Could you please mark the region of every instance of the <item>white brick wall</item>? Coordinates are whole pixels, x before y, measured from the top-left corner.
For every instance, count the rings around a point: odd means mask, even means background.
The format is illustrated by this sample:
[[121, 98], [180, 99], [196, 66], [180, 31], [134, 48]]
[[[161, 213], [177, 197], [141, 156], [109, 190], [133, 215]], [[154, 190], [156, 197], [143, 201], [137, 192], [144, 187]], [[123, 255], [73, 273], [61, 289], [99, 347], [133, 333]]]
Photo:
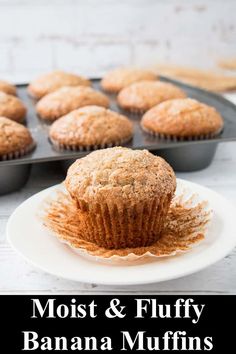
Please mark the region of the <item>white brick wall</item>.
[[0, 0], [0, 77], [20, 81], [26, 81], [41, 72], [47, 71], [57, 67], [77, 71], [90, 76], [97, 76], [112, 67], [123, 64], [150, 65], [160, 62], [171, 62], [209, 68], [213, 67], [218, 58], [236, 55], [236, 0], [93, 0]]

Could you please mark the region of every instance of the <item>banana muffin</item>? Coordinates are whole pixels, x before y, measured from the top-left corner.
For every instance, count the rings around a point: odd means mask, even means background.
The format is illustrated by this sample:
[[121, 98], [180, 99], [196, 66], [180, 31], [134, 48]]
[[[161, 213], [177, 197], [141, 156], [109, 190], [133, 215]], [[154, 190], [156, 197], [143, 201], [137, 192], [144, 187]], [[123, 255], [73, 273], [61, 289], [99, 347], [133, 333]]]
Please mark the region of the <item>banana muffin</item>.
[[0, 116], [3, 116], [15, 121], [21, 123], [25, 120], [25, 118], [27, 111], [26, 107], [20, 99], [14, 96], [7, 94], [3, 92], [0, 92]]
[[142, 82], [135, 83], [125, 88], [119, 92], [118, 97], [118, 103], [120, 107], [131, 112], [136, 113], [143, 113], [154, 106], [164, 101], [171, 99], [178, 98], [183, 98], [187, 96], [181, 89], [176, 86], [172, 84], [158, 81], [140, 81]]
[[176, 188], [176, 179], [173, 170], [165, 160], [152, 154], [146, 150], [134, 150], [118, 147], [94, 151], [83, 158], [79, 159], [69, 168], [65, 182], [65, 186], [78, 209], [78, 214], [83, 232], [83, 239], [109, 249], [115, 249], [131, 247], [142, 247], [150, 245], [156, 241], [161, 235], [169, 207]]
[[61, 149], [78, 150], [88, 150], [113, 146], [122, 144], [130, 140], [133, 134], [133, 126], [129, 119], [124, 116], [103, 107], [95, 106], [87, 106], [73, 111], [54, 122], [50, 129], [49, 135], [53, 145]]
[[48, 94], [64, 86], [91, 86], [91, 82], [87, 79], [83, 77], [70, 73], [65, 72], [63, 71], [58, 70], [42, 75], [31, 82], [28, 88], [28, 93], [35, 98], [39, 99]]
[[0, 160], [4, 160], [18, 158], [32, 151], [35, 146], [35, 144], [30, 132], [26, 127], [5, 117], [0, 117]]
[[157, 75], [153, 72], [148, 70], [135, 68], [117, 68], [107, 73], [102, 80], [101, 83], [102, 89], [108, 92], [114, 93], [118, 92], [125, 87], [133, 83], [144, 80], [155, 80], [157, 79]]
[[168, 138], [185, 139], [207, 138], [215, 136], [221, 132], [223, 128], [223, 120], [220, 114], [212, 107], [193, 99], [187, 98], [182, 99], [175, 99], [164, 102], [154, 107], [144, 114], [141, 121], [142, 128], [149, 133]]
[[3, 92], [7, 94], [14, 95], [15, 97], [16, 93], [16, 88], [15, 86], [11, 84], [6, 81], [2, 80], [0, 80], [0, 92]]
[[64, 87], [57, 90], [49, 94], [44, 97], [38, 102], [36, 106], [36, 110], [38, 114], [42, 119], [46, 120], [53, 121], [66, 114], [76, 109], [89, 105], [95, 105], [105, 107], [109, 107], [109, 102], [108, 98], [104, 94], [89, 87], [81, 86], [77, 86], [75, 87]]

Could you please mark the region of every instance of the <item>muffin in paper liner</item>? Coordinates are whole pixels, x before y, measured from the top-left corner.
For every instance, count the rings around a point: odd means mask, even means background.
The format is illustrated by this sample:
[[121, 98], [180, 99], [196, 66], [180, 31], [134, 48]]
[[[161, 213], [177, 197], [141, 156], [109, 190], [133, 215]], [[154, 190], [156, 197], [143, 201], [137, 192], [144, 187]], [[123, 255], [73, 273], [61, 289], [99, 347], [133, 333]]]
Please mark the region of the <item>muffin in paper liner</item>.
[[14, 121], [18, 123], [22, 123], [26, 121], [25, 120], [27, 112], [27, 108], [26, 106], [21, 99], [11, 94], [8, 94], [0, 90], [0, 117], [5, 117]]
[[37, 100], [50, 93], [64, 86], [74, 87], [75, 86], [91, 86], [91, 82], [87, 78], [75, 74], [60, 70], [55, 70], [48, 73], [39, 76], [32, 81], [27, 88], [28, 93], [33, 99]]
[[46, 95], [39, 100], [36, 105], [36, 110], [37, 114], [42, 120], [49, 121], [53, 122], [75, 110], [88, 106], [98, 106], [108, 108], [110, 104], [110, 102], [108, 98], [105, 94], [90, 87], [84, 86], [64, 86]]
[[164, 230], [160, 238], [150, 246], [118, 249], [107, 249], [85, 240], [81, 238], [81, 230], [77, 215], [77, 208], [68, 193], [63, 190], [58, 191], [53, 198], [45, 199], [40, 216], [46, 228], [56, 236], [61, 242], [65, 243], [69, 246], [79, 255], [87, 257], [92, 260], [118, 264], [133, 264], [157, 260], [161, 257], [168, 257], [177, 255], [188, 251], [205, 238], [210, 220], [211, 220], [212, 212], [209, 208], [207, 201], [202, 201], [197, 194], [191, 194], [191, 191], [184, 189], [182, 185], [178, 184], [178, 194], [172, 201], [166, 219], [164, 226]]
[[0, 132], [1, 130], [0, 138], [0, 160], [10, 160], [19, 158], [29, 153], [33, 150], [36, 145], [30, 131], [23, 125], [5, 117], [0, 117]]
[[7, 81], [3, 80], [0, 80], [0, 91], [10, 95], [16, 96], [17, 95], [17, 91], [16, 86], [12, 84]]
[[89, 151], [122, 145], [132, 139], [133, 135], [133, 123], [125, 116], [106, 108], [94, 105], [90, 105], [75, 110], [60, 118], [51, 125], [49, 132], [49, 138], [55, 148], [60, 150], [79, 151]]
[[122, 89], [136, 82], [147, 80], [153, 81], [158, 79], [157, 74], [152, 71], [148, 70], [144, 68], [130, 67], [119, 67], [121, 68], [116, 68], [106, 73], [104, 77], [102, 79], [100, 83], [102, 89], [106, 92], [108, 92], [112, 94], [116, 94]]
[[117, 97], [117, 103], [124, 111], [129, 112], [133, 115], [139, 116], [149, 110], [153, 107], [163, 102], [171, 99], [180, 98], [185, 98], [186, 96], [185, 92], [181, 89], [173, 84], [165, 82], [159, 81], [142, 80], [125, 87], [119, 93]]
[[163, 102], [147, 111], [143, 116], [140, 124], [142, 129], [148, 134], [163, 140], [174, 141], [190, 141], [211, 139], [218, 136], [222, 133], [224, 124], [223, 120], [219, 112], [217, 112], [215, 108], [207, 105], [194, 99], [188, 98], [181, 99], [173, 99]]
[[172, 168], [164, 159], [153, 155], [146, 150], [134, 150], [122, 147], [115, 147], [110, 149], [98, 150], [75, 162], [69, 168], [65, 181], [65, 185], [75, 204], [81, 228], [81, 238], [107, 249], [133, 247], [141, 247], [149, 245], [158, 239], [162, 231], [165, 218], [176, 187], [176, 179]]

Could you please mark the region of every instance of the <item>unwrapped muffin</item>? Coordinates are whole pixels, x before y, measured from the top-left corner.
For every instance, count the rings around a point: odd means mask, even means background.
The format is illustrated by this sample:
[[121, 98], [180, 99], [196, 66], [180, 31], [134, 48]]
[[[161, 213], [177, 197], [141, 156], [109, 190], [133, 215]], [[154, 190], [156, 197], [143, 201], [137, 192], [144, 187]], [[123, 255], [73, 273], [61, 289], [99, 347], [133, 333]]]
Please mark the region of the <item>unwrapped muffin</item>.
[[25, 120], [25, 118], [27, 111], [26, 107], [21, 100], [14, 96], [7, 94], [3, 92], [0, 92], [0, 116], [3, 116], [15, 121], [21, 123]]
[[209, 106], [194, 99], [186, 98], [184, 99], [175, 99], [164, 102], [154, 107], [144, 114], [141, 121], [141, 125], [144, 130], [150, 133], [161, 137], [168, 138], [184, 139], [209, 138], [215, 136], [221, 132], [223, 128], [223, 120], [221, 116], [214, 107]]
[[116, 93], [118, 92], [125, 87], [133, 83], [144, 80], [155, 80], [157, 79], [157, 75], [153, 72], [149, 70], [134, 68], [117, 68], [107, 73], [101, 81], [101, 85], [103, 89], [104, 90], [108, 92]]
[[0, 160], [5, 160], [17, 158], [27, 154], [32, 151], [35, 146], [33, 139], [29, 130], [24, 126], [5, 117], [0, 117]]
[[31, 82], [28, 88], [28, 93], [35, 98], [39, 99], [48, 94], [62, 87], [67, 86], [91, 86], [91, 82], [87, 79], [83, 77], [70, 73], [58, 70], [42, 75]]
[[153, 155], [146, 150], [135, 150], [119, 147], [109, 149], [98, 150], [78, 160], [69, 168], [65, 182], [66, 188], [77, 206], [81, 227], [83, 228], [82, 237], [86, 240], [109, 249], [116, 249], [130, 247], [143, 247], [154, 243], [161, 235], [166, 217], [176, 186], [176, 180], [173, 170], [166, 161]]
[[0, 80], [0, 92], [3, 92], [10, 95], [14, 95], [15, 97], [16, 93], [16, 87], [8, 82], [4, 80]]
[[119, 106], [128, 111], [135, 113], [142, 113], [148, 110], [154, 106], [164, 101], [171, 99], [178, 98], [183, 98], [187, 95], [179, 88], [173, 84], [159, 81], [142, 81], [133, 84], [125, 88], [119, 92], [118, 97], [118, 102]]
[[132, 138], [133, 132], [133, 125], [129, 120], [129, 119], [122, 115], [103, 107], [95, 106], [87, 106], [73, 111], [54, 122], [50, 128], [50, 134], [49, 132], [50, 139], [55, 146], [61, 149], [78, 150], [87, 150], [119, 145], [126, 142]]
[[36, 106], [36, 110], [39, 116], [44, 120], [53, 121], [66, 114], [76, 109], [89, 105], [95, 105], [105, 107], [107, 108], [109, 106], [109, 102], [108, 98], [104, 94], [89, 87], [79, 86], [73, 87], [64, 87], [57, 90], [49, 94], [44, 97], [38, 102]]

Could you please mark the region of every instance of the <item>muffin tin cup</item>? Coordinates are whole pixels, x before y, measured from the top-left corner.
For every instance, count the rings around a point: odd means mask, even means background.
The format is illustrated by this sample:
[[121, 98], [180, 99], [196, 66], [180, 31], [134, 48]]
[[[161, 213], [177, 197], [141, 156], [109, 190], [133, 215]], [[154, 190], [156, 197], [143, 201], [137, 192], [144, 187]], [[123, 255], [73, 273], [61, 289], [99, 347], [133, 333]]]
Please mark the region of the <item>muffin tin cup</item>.
[[[26, 164], [14, 165], [13, 164], [5, 166], [1, 166], [0, 162], [0, 195], [2, 195], [13, 192], [23, 187], [27, 181], [29, 177], [31, 166], [30, 164]], [[36, 146], [36, 144], [34, 141], [32, 144], [23, 149], [7, 154], [1, 156], [0, 161], [11, 161], [15, 159], [18, 159], [28, 154], [33, 151]]]
[[126, 144], [127, 143], [132, 139], [132, 136], [129, 137], [125, 139], [119, 140], [113, 143], [105, 143], [93, 145], [84, 146], [80, 145], [67, 145], [59, 143], [55, 140], [50, 138], [50, 140], [52, 144], [57, 150], [62, 151], [66, 151], [64, 150], [71, 151], [79, 151], [83, 152], [88, 151], [92, 151], [100, 149], [109, 148]]
[[22, 188], [26, 183], [29, 177], [30, 173], [31, 165], [27, 164], [22, 164], [24, 165], [13, 165], [1, 166], [0, 164], [0, 195], [2, 195], [10, 193], [18, 190]]
[[76, 200], [80, 222], [82, 226], [81, 233], [81, 238], [107, 249], [120, 249], [130, 247], [145, 247], [151, 245], [159, 239], [164, 226], [165, 219], [171, 202], [172, 195], [168, 194], [160, 198], [154, 198], [142, 203], [127, 208], [127, 205], [107, 201], [93, 206], [84, 202], [83, 200]]
[[175, 147], [175, 149], [162, 149], [154, 152], [169, 162], [173, 169], [178, 172], [192, 172], [201, 170], [207, 168], [211, 163], [213, 159], [217, 149], [218, 144], [214, 143], [205, 143], [207, 144], [191, 145], [186, 149], [186, 146]]

